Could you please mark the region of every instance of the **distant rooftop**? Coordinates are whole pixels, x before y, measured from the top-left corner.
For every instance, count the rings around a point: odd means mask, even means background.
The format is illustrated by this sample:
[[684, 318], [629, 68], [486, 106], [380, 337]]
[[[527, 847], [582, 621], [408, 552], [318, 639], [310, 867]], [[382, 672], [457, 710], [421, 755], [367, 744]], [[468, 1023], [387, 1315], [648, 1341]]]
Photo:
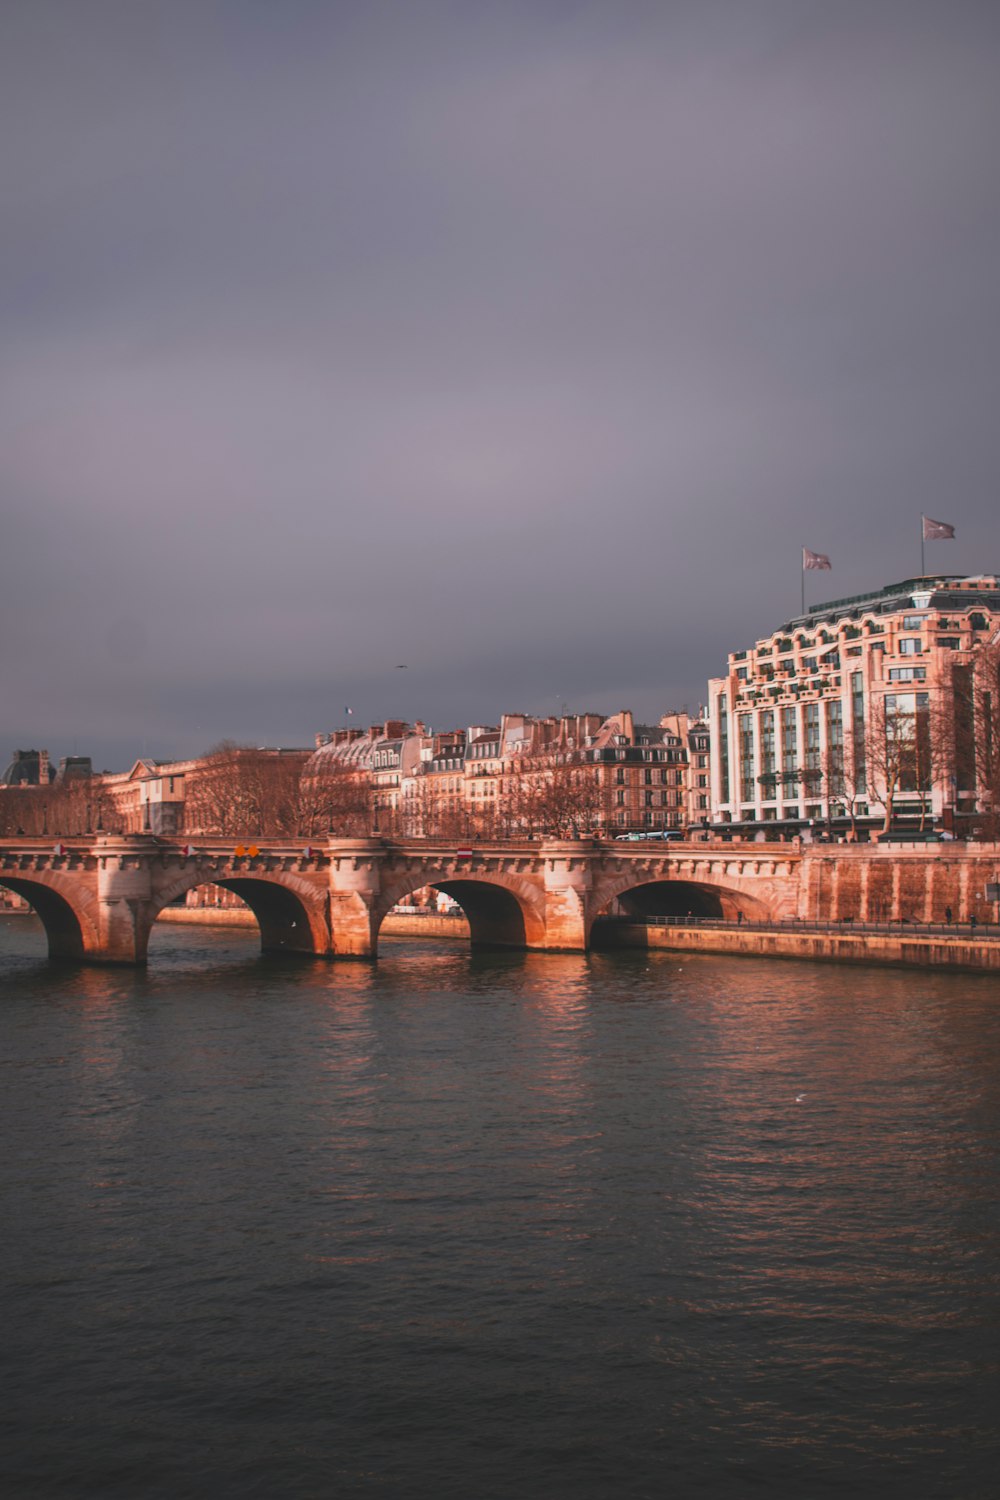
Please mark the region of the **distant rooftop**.
[[925, 575], [888, 585], [879, 590], [810, 605], [804, 614], [793, 618], [781, 629], [788, 631], [801, 626], [813, 626], [825, 619], [833, 619], [853, 611], [860, 613], [866, 610], [888, 612], [914, 604], [914, 596], [931, 595], [937, 602], [964, 608], [977, 596], [992, 601], [1000, 600], [1000, 581], [995, 574], [965, 575], [943, 575]]

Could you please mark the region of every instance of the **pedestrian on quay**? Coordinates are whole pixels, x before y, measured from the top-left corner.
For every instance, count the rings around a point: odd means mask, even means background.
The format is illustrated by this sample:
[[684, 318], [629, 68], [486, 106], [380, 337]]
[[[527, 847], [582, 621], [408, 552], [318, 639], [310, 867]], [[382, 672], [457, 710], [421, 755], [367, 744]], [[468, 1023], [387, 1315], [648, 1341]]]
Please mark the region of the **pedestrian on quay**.
[[974, 912], [969, 917], [970, 934], [974, 934], [977, 926], [977, 918]]
[[949, 904], [945, 908], [945, 918], [946, 922], [950, 927], [952, 920], [952, 909]]

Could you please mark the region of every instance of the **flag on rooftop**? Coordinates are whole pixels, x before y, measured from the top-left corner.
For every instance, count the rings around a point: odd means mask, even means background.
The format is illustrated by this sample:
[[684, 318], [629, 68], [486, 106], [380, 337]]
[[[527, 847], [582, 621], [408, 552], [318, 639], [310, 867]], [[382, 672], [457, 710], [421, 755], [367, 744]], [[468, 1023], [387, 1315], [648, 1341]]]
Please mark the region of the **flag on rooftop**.
[[955, 528], [951, 525], [928, 517], [923, 515], [923, 539], [953, 539], [955, 535]]
[[349, 716], [353, 716], [353, 708], [349, 707], [345, 707], [345, 715]]
[[802, 570], [820, 570], [827, 571], [831, 570], [831, 562], [827, 555], [814, 552], [803, 546]]

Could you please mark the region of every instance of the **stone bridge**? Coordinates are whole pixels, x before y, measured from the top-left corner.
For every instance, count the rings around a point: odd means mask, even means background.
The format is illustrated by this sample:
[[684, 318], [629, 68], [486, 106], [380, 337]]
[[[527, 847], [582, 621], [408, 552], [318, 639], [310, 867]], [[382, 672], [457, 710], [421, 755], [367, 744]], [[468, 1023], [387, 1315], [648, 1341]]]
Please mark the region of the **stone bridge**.
[[596, 918], [610, 913], [696, 915], [779, 920], [802, 914], [802, 852], [792, 845], [650, 844], [589, 840], [477, 844], [469, 849], [428, 841], [394, 841], [378, 838], [288, 842], [161, 838], [140, 834], [45, 840], [22, 838], [0, 840], [0, 883], [26, 898], [45, 926], [51, 957], [98, 963], [140, 964], [145, 962], [150, 932], [160, 912], [199, 885], [217, 884], [238, 894], [256, 914], [264, 951], [356, 958], [375, 957], [381, 923], [393, 906], [428, 884], [450, 895], [467, 913], [473, 945], [584, 952], [590, 946]]
[[53, 841], [23, 838], [0, 840], [0, 884], [20, 893], [37, 912], [47, 930], [50, 956], [99, 963], [142, 964], [156, 916], [198, 886], [215, 883], [238, 894], [256, 914], [264, 951], [365, 959], [376, 956], [381, 925], [388, 912], [415, 890], [430, 885], [452, 896], [466, 912], [474, 945], [583, 952], [602, 934], [598, 919], [618, 915], [670, 915], [785, 922], [791, 919], [932, 922], [997, 919], [987, 888], [1000, 880], [1000, 846], [955, 844], [893, 847], [714, 842], [650, 844], [592, 840], [476, 844], [466, 848], [419, 840], [333, 839], [320, 843], [195, 839], [190, 842], [140, 835], [109, 835]]

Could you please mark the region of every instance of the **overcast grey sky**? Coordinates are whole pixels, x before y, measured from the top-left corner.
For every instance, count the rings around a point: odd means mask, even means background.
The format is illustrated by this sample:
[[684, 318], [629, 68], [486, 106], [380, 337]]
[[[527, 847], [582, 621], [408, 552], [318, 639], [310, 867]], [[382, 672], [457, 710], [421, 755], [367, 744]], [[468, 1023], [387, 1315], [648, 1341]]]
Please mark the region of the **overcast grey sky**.
[[14, 745], [93, 753], [100, 764], [201, 751], [220, 738], [301, 745], [344, 718], [420, 717], [442, 727], [524, 711], [635, 709], [643, 718], [699, 701], [726, 656], [798, 611], [800, 545], [831, 554], [835, 572], [808, 576], [811, 600], [856, 593], [918, 572], [921, 511], [957, 526], [957, 541], [927, 545], [929, 571], [998, 568], [1000, 7], [988, 0], [731, 0], [459, 0], [7, 0], [0, 11], [2, 274], [0, 284], [0, 623], [3, 633], [0, 761]]

